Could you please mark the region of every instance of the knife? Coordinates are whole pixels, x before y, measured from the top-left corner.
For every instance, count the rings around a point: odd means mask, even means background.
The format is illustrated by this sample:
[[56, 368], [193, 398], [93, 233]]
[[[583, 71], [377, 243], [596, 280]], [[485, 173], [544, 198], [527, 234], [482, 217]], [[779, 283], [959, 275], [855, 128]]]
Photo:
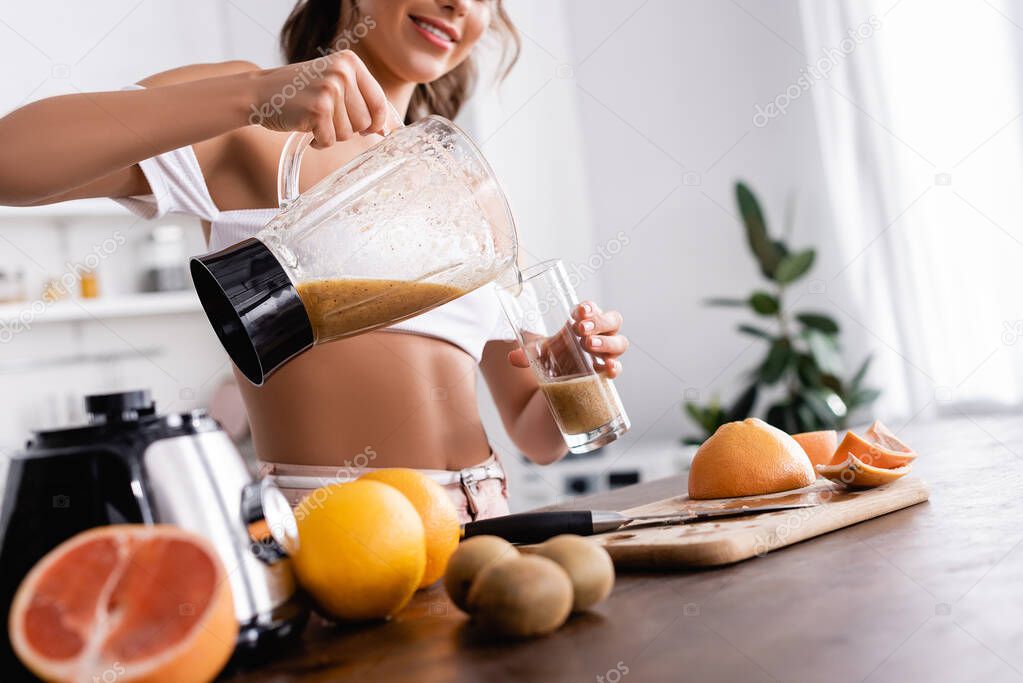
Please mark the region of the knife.
[[813, 507], [820, 505], [819, 501], [724, 509], [687, 511], [677, 514], [630, 516], [618, 512], [595, 510], [530, 512], [513, 514], [465, 523], [461, 528], [463, 538], [480, 535], [494, 535], [514, 543], [538, 543], [560, 534], [591, 535], [620, 529], [624, 530], [652, 526], [676, 525], [699, 521]]

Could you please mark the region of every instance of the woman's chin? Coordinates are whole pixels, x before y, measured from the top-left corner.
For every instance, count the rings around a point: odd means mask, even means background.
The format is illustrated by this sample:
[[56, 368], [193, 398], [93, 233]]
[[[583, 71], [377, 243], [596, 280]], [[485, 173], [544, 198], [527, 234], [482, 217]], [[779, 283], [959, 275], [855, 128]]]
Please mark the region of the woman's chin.
[[416, 55], [402, 61], [400, 67], [394, 69], [395, 73], [400, 74], [402, 78], [408, 82], [420, 84], [432, 82], [445, 75], [450, 69], [446, 60], [442, 61], [427, 55]]

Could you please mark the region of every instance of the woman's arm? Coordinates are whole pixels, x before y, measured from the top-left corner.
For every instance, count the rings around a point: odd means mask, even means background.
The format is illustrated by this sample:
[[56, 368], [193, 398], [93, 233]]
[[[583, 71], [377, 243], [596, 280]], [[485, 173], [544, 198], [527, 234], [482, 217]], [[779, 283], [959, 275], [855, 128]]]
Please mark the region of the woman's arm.
[[519, 349], [518, 343], [494, 340], [485, 345], [480, 367], [502, 419], [506, 431], [514, 443], [530, 460], [539, 464], [550, 464], [567, 454], [567, 447], [555, 422], [532, 370], [515, 366], [509, 362], [509, 354]]
[[130, 167], [140, 160], [223, 133], [246, 124], [246, 107], [253, 94], [246, 91], [245, 82], [235, 75], [143, 90], [76, 94], [45, 99], [25, 106], [0, 119], [0, 147], [6, 151], [0, 162], [0, 204], [17, 205], [37, 204], [67, 198], [66, 193], [98, 179], [104, 180], [102, 187], [136, 189], [127, 184]]
[[147, 193], [149, 188], [136, 164], [141, 160], [257, 123], [277, 131], [301, 130], [314, 132], [314, 147], [323, 148], [362, 132], [378, 132], [386, 125], [388, 110], [384, 93], [355, 53], [345, 51], [307, 62], [263, 71], [245, 62], [189, 66], [142, 81], [147, 89], [97, 93], [83, 93], [49, 98], [21, 107], [0, 120], [0, 205], [34, 205], [90, 196], [124, 196]]
[[[491, 341], [486, 344], [480, 366], [509, 436], [529, 459], [539, 464], [549, 464], [566, 455], [567, 448], [521, 347], [515, 342]], [[603, 311], [592, 301], [583, 301], [572, 313], [574, 321], [572, 331], [580, 337], [583, 348], [601, 360], [604, 366], [603, 371], [612, 379], [622, 372], [620, 357], [628, 348], [628, 340], [619, 333], [623, 317], [616, 311]]]

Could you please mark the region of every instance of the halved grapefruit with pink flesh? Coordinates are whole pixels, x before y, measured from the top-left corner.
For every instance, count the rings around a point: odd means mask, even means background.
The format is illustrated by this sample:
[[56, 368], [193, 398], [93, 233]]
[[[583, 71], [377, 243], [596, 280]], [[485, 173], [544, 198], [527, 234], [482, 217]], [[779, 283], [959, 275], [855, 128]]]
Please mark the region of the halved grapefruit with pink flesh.
[[87, 681], [115, 679], [119, 682], [210, 681], [220, 672], [233, 651], [238, 631], [227, 573], [211, 545], [200, 536], [171, 525], [114, 525], [87, 530], [69, 539], [45, 555], [24, 578], [14, 598], [8, 621], [11, 643], [22, 662], [39, 677], [48, 681]]

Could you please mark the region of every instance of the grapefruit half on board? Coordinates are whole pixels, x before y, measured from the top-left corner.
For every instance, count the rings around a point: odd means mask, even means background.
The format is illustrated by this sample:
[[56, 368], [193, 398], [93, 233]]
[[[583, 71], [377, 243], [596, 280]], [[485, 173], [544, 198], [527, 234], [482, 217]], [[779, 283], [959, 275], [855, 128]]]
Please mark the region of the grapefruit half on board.
[[114, 525], [87, 530], [62, 543], [42, 558], [24, 578], [13, 599], [8, 625], [12, 646], [23, 663], [40, 678], [50, 681], [116, 680], [120, 683], [210, 681], [218, 674], [233, 652], [238, 631], [227, 573], [211, 545], [202, 537], [173, 525]]

